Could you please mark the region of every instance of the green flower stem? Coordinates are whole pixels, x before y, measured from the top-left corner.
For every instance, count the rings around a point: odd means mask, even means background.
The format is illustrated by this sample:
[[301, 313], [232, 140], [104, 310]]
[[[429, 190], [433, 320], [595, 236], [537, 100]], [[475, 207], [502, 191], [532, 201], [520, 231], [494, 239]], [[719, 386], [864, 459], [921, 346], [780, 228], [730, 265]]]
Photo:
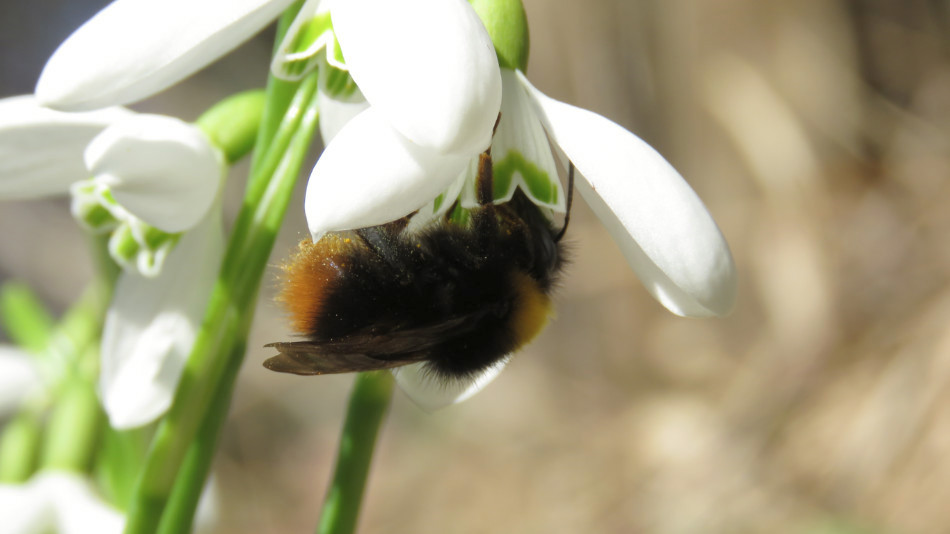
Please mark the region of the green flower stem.
[[101, 428], [99, 453], [96, 459], [95, 479], [99, 482], [104, 495], [114, 506], [125, 510], [129, 504], [138, 474], [144, 464], [146, 448], [151, 434], [151, 427], [147, 426], [129, 430], [117, 430], [104, 423]]
[[378, 432], [390, 402], [394, 379], [389, 371], [378, 371], [358, 374], [350, 398], [340, 443], [335, 471], [326, 498], [317, 530], [317, 534], [349, 534], [354, 532], [359, 515], [362, 498]]
[[97, 444], [97, 439], [103, 418], [97, 395], [92, 383], [81, 377], [73, 377], [64, 384], [48, 422], [40, 466], [44, 468], [73, 471], [83, 473], [90, 471]]
[[[235, 333], [228, 336], [236, 341], [228, 360], [229, 364], [220, 380], [206, 418], [189, 448], [162, 520], [159, 532], [170, 534], [186, 531], [191, 524], [200, 494], [209, 471], [220, 429], [226, 417], [235, 380], [246, 349], [246, 333], [250, 327], [252, 315], [248, 313], [242, 316], [243, 323], [237, 324]], [[280, 159], [270, 156], [263, 159], [262, 172], [273, 173], [270, 185], [279, 184], [280, 190], [270, 186], [264, 193], [265, 200], [272, 198], [285, 209], [315, 131], [318, 117], [317, 101], [315, 92], [317, 77], [313, 74], [302, 82], [299, 93], [311, 99], [299, 121], [297, 133], [285, 143], [286, 128], [282, 125], [277, 131], [276, 139], [272, 144], [272, 155], [280, 155]], [[263, 221], [264, 227], [273, 229], [275, 233], [268, 238], [271, 246], [281, 222], [283, 210], [267, 209], [268, 202], [263, 202], [263, 208], [258, 210], [258, 220]], [[253, 309], [257, 291], [249, 293], [248, 309]], [[262, 269], [271, 250], [269, 245], [266, 254], [258, 259]], [[247, 280], [235, 283], [250, 284], [256, 288], [260, 281], [260, 275], [256, 281]], [[296, 110], [299, 103], [293, 102], [287, 110]], [[243, 280], [240, 270], [236, 276]]]
[[31, 411], [23, 411], [13, 418], [4, 428], [0, 438], [0, 483], [22, 483], [29, 479], [36, 467], [38, 450], [40, 445], [42, 429], [39, 415]]
[[[189, 448], [159, 528], [159, 534], [176, 534], [189, 531], [212, 463], [218, 436], [226, 418], [239, 365], [231, 365], [227, 370], [229, 374], [223, 377], [222, 386], [218, 389], [210, 407], [208, 416], [200, 428], [194, 442]], [[246, 349], [245, 343], [239, 343], [234, 349], [232, 359], [241, 360]]]
[[39, 352], [43, 350], [54, 330], [55, 321], [33, 291], [25, 284], [11, 282], [3, 284], [0, 288], [0, 321], [11, 340], [17, 345], [30, 352]]
[[[252, 157], [251, 170], [250, 175], [252, 180], [256, 177], [260, 176], [266, 180], [267, 176], [259, 172], [262, 161], [267, 154], [271, 153], [271, 143], [276, 136], [276, 132], [284, 122], [284, 118], [289, 106], [299, 86], [299, 82], [290, 82], [279, 79], [271, 75], [267, 81], [266, 92], [268, 101], [263, 111], [260, 126], [257, 133], [256, 150]], [[272, 55], [276, 55], [286, 32], [302, 5], [302, 0], [292, 5], [279, 20]], [[256, 185], [251, 181], [249, 188]]]
[[[126, 533], [155, 532], [188, 451], [195, 442], [199, 429], [208, 417], [224, 417], [229, 402], [214, 402], [222, 414], [212, 414], [210, 408], [215, 398], [224, 395], [229, 399], [230, 388], [243, 359], [243, 347], [252, 317], [260, 280], [315, 128], [318, 115], [316, 105], [316, 74], [303, 81], [271, 148], [272, 154], [279, 150], [283, 155], [276, 164], [263, 164], [260, 172], [271, 172], [273, 179], [254, 181], [265, 186], [259, 194], [251, 187], [232, 235], [219, 278], [212, 295], [203, 326], [185, 368], [171, 408], [158, 429], [131, 504]], [[169, 518], [170, 524], [190, 523], [190, 513], [194, 508], [193, 496], [200, 494], [192, 485], [203, 485], [204, 477], [183, 482], [184, 495], [175, 507], [179, 515]], [[290, 143], [283, 143], [281, 135], [296, 123], [298, 132]], [[213, 439], [205, 439], [199, 447], [213, 447]], [[198, 459], [205, 453], [210, 463], [211, 452], [195, 453]], [[277, 159], [269, 155], [264, 162]]]
[[[317, 78], [315, 72], [302, 81], [289, 105], [285, 100], [286, 91], [269, 91], [264, 117], [268, 117], [274, 108], [287, 109], [266, 150], [250, 179], [244, 202], [233, 231], [219, 277], [211, 296], [203, 325], [184, 370], [170, 410], [158, 427], [130, 505], [125, 533], [134, 534], [155, 532], [159, 525], [189, 524], [200, 489], [194, 485], [204, 485], [204, 477], [193, 474], [207, 471], [218, 429], [212, 429], [213, 436], [197, 445], [198, 433], [209, 420], [225, 417], [234, 380], [243, 359], [243, 348], [249, 328], [261, 278], [314, 132], [318, 115], [316, 104]], [[170, 498], [175, 503], [164, 520], [163, 516]], [[189, 479], [176, 486], [179, 473]], [[194, 466], [185, 471], [181, 470], [186, 461]], [[284, 14], [284, 19], [293, 15], [292, 10]]]

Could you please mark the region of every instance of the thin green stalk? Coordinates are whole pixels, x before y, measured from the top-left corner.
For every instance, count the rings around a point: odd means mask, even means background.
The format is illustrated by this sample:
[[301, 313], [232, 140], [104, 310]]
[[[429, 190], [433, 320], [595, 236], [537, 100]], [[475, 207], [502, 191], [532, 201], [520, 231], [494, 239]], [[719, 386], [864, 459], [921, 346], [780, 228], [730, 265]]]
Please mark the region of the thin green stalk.
[[[246, 304], [249, 311], [241, 317], [242, 322], [236, 325], [235, 342], [222, 378], [217, 385], [206, 417], [188, 450], [161, 524], [159, 533], [173, 534], [187, 530], [191, 523], [198, 500], [208, 474], [220, 429], [226, 417], [235, 380], [245, 353], [246, 333], [249, 329], [257, 291], [251, 294], [252, 300]], [[314, 96], [299, 123], [299, 130], [285, 150], [281, 148], [284, 155], [274, 172], [274, 176], [270, 183], [276, 185], [266, 191], [264, 205], [279, 203], [285, 208], [293, 189], [295, 178], [299, 173], [315, 130], [318, 117], [317, 101]], [[262, 217], [271, 219], [268, 227], [278, 228], [280, 223], [271, 210], [259, 210]], [[302, 92], [316, 82], [316, 74], [301, 87]], [[252, 285], [257, 288], [260, 277]], [[272, 145], [275, 149], [280, 145], [276, 142]], [[261, 260], [266, 262], [267, 254]]]
[[[171, 496], [159, 527], [159, 534], [176, 534], [189, 531], [209, 472], [216, 448], [218, 437], [227, 415], [239, 365], [233, 365], [228, 368], [229, 375], [225, 376], [222, 384], [214, 398], [207, 417], [199, 430], [195, 440], [189, 448]], [[246, 345], [242, 343], [236, 346], [232, 358], [238, 361], [242, 360]]]
[[[264, 116], [269, 117], [274, 109], [286, 109], [283, 120], [270, 141], [263, 144], [268, 148], [250, 179], [244, 203], [231, 237], [219, 277], [211, 296], [202, 327], [182, 374], [171, 408], [158, 428], [147, 457], [146, 464], [138, 480], [129, 510], [126, 534], [153, 533], [158, 528], [185, 460], [202, 426], [211, 418], [225, 416], [228, 402], [215, 402], [221, 394], [229, 398], [234, 378], [243, 358], [243, 350], [235, 350], [245, 344], [261, 277], [288, 204], [317, 121], [316, 98], [317, 79], [315, 72], [301, 82], [291, 103], [285, 102], [285, 92], [270, 92]], [[194, 484], [203, 484], [204, 476], [199, 479], [183, 483], [181, 502], [177, 502], [167, 524], [189, 523], [193, 508]], [[194, 455], [196, 464], [206, 451], [197, 451]], [[213, 439], [202, 441], [202, 447], [213, 446]], [[214, 412], [212, 405], [222, 412]]]
[[[276, 132], [283, 122], [288, 106], [297, 90], [298, 83], [281, 80], [272, 75], [267, 78], [266, 92], [268, 96], [268, 104], [264, 110], [255, 145], [256, 149], [252, 157], [250, 177], [248, 188], [250, 189], [256, 186], [256, 176], [266, 177], [259, 169], [262, 160], [271, 150], [271, 142], [277, 137]], [[272, 56], [276, 55], [285, 34], [302, 5], [302, 0], [289, 7], [278, 23]]]
[[99, 432], [99, 425], [103, 423], [103, 418], [97, 395], [93, 385], [84, 377], [72, 376], [63, 386], [49, 419], [43, 444], [41, 468], [72, 471], [85, 473], [90, 470], [97, 447]]
[[378, 371], [358, 374], [350, 398], [345, 422], [342, 433], [334, 475], [324, 503], [317, 534], [349, 534], [355, 531], [365, 486], [379, 429], [390, 402], [394, 381], [390, 372]]
[[26, 481], [35, 471], [42, 432], [41, 419], [38, 413], [28, 410], [24, 410], [9, 421], [0, 434], [0, 483], [21, 483]]
[[30, 352], [41, 352], [46, 345], [55, 328], [55, 321], [37, 296], [30, 287], [21, 283], [9, 282], [0, 286], [0, 321], [11, 340], [17, 345]]

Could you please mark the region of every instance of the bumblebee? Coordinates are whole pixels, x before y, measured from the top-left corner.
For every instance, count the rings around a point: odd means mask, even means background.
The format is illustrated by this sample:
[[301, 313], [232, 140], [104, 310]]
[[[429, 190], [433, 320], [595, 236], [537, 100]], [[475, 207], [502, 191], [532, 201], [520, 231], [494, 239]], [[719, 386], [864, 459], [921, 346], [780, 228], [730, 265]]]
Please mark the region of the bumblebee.
[[509, 202], [493, 204], [491, 155], [488, 151], [480, 156], [476, 181], [477, 205], [464, 225], [450, 221], [448, 215], [416, 231], [407, 230], [408, 219], [348, 232], [327, 234], [316, 243], [304, 239], [292, 259], [284, 266], [279, 299], [289, 313], [293, 328], [303, 336], [304, 340], [269, 344], [281, 353], [264, 361], [264, 367], [277, 372], [312, 375], [388, 369], [425, 361], [425, 373], [440, 380], [469, 378], [505, 359], [537, 336], [546, 324], [551, 313], [551, 294], [565, 263], [561, 240], [568, 225], [573, 187], [573, 166], [569, 167], [568, 208], [562, 229], [555, 229], [545, 214], [518, 189]]

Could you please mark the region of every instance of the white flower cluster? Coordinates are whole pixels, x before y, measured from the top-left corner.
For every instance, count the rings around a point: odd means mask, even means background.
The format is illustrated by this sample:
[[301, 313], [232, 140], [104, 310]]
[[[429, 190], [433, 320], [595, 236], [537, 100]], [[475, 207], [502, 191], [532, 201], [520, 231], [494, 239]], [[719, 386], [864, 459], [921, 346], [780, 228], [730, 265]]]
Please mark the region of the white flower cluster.
[[[508, 196], [519, 186], [538, 204], [557, 211], [565, 209], [554, 159], [572, 163], [579, 172], [577, 188], [607, 228], [648, 291], [673, 313], [690, 316], [724, 315], [732, 308], [736, 286], [735, 268], [727, 244], [703, 204], [677, 171], [641, 139], [604, 117], [549, 98], [532, 86], [521, 71], [499, 65], [490, 36], [473, 8], [464, 0], [307, 0], [291, 27], [272, 65], [273, 74], [291, 79], [317, 64], [345, 71], [357, 87], [343, 98], [328, 89], [327, 78], [321, 73], [321, 129], [327, 147], [310, 175], [304, 206], [314, 240], [328, 232], [382, 224], [418, 210], [465, 178], [475, 157], [489, 146], [499, 111], [503, 114], [494, 137], [493, 154], [499, 161], [511, 157], [512, 173]], [[168, 407], [196, 331], [221, 253], [220, 217], [215, 206], [225, 166], [219, 153], [195, 127], [170, 118], [139, 115], [114, 107], [143, 99], [176, 83], [224, 55], [275, 19], [292, 0], [116, 0], [77, 30], [51, 57], [32, 96], [0, 100], [0, 197], [21, 198], [68, 192], [70, 185], [91, 177], [125, 214], [169, 233], [186, 231], [153, 280], [131, 270], [123, 274], [107, 322], [103, 346], [101, 393], [112, 424], [120, 429], [148, 423]], [[396, 375], [401, 385], [420, 404], [433, 407], [461, 400], [481, 388], [500, 367], [455, 389], [432, 385], [411, 368]], [[529, 186], [539, 175], [552, 187], [546, 195]]]

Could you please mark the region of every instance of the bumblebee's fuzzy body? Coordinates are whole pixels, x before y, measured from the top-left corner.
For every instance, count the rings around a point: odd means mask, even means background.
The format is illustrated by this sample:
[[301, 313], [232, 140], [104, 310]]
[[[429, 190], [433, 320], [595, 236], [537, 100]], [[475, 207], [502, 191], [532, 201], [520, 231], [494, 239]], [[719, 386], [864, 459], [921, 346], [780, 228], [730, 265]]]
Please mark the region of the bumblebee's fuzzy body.
[[290, 313], [294, 327], [306, 341], [272, 344], [282, 353], [264, 362], [270, 370], [300, 374], [318, 374], [385, 369], [425, 360], [428, 372], [442, 379], [469, 377], [495, 364], [534, 338], [546, 323], [551, 310], [549, 296], [564, 261], [558, 233], [539, 209], [520, 192], [508, 202], [497, 205], [488, 203], [473, 209], [467, 226], [443, 221], [413, 233], [393, 224], [326, 236], [317, 243], [302, 241], [295, 257], [285, 266], [281, 299]]

